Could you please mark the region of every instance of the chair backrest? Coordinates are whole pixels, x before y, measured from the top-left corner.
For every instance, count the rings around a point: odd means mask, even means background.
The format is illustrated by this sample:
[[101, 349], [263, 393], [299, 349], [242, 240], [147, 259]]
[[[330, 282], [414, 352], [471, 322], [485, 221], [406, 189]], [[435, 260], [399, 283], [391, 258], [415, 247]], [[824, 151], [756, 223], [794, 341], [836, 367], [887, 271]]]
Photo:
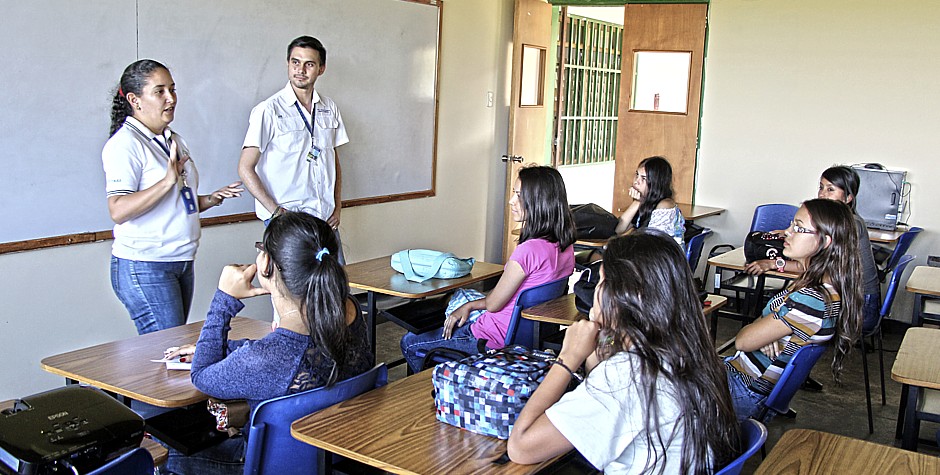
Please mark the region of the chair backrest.
[[323, 387], [264, 401], [255, 408], [252, 414], [245, 459], [244, 474], [273, 474], [296, 473], [299, 469], [304, 473], [317, 473], [319, 449], [295, 439], [290, 435], [290, 425], [297, 419], [387, 384], [387, 366], [383, 363], [364, 373], [337, 383], [330, 387]]
[[687, 242], [686, 256], [692, 273], [694, 274], [701, 256], [704, 244], [706, 239], [712, 232], [712, 230], [708, 228], [704, 228], [700, 233], [690, 238]]
[[771, 231], [785, 229], [789, 226], [798, 209], [796, 206], [788, 204], [765, 204], [756, 207], [754, 213], [750, 229], [750, 231]]
[[897, 267], [901, 259], [910, 247], [913, 241], [923, 229], [919, 227], [913, 227], [900, 236], [895, 246], [882, 271], [883, 275], [882, 280]]
[[900, 283], [901, 278], [907, 266], [915, 257], [911, 255], [904, 255], [899, 260], [893, 270], [883, 302], [880, 313], [880, 318], [885, 318], [889, 316], [895, 295], [896, 296]]
[[89, 475], [153, 475], [154, 471], [154, 462], [149, 452], [145, 448], [139, 447], [130, 451], [90, 472]]
[[522, 317], [522, 310], [551, 300], [566, 295], [568, 288], [568, 276], [527, 289], [520, 293], [516, 301], [507, 330], [504, 346], [518, 344], [534, 349], [538, 342], [534, 342], [534, 326], [535, 322]]
[[799, 348], [787, 363], [782, 374], [770, 394], [764, 402], [764, 410], [758, 419], [762, 419], [766, 414], [766, 409], [770, 409], [782, 414], [789, 410], [789, 404], [792, 398], [809, 375], [813, 367], [826, 349], [825, 344], [809, 344]]
[[761, 423], [753, 419], [746, 419], [740, 423], [740, 431], [741, 445], [744, 450], [742, 454], [716, 473], [716, 475], [739, 475], [742, 471], [744, 463], [759, 450], [764, 444], [768, 436], [768, 432], [765, 426]]

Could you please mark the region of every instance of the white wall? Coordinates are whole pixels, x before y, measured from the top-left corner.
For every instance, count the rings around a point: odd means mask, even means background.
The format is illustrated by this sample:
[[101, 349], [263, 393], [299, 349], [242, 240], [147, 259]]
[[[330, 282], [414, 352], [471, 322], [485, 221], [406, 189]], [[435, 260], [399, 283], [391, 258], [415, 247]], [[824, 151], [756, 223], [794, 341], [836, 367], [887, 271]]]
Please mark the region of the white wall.
[[[436, 196], [431, 198], [352, 208], [343, 211], [341, 228], [349, 262], [381, 256], [409, 246], [447, 249], [458, 254], [498, 261], [501, 256], [505, 169], [498, 157], [506, 151], [509, 52], [511, 47], [512, 0], [447, 0], [443, 9]], [[40, 360], [47, 356], [135, 335], [133, 324], [111, 290], [108, 272], [110, 241], [11, 254], [0, 255], [0, 270], [6, 281], [0, 288], [0, 361], [0, 400], [20, 397], [62, 385], [63, 379], [40, 370]], [[261, 237], [262, 226], [254, 222], [205, 228], [196, 262], [197, 288], [189, 321], [203, 320], [222, 265], [234, 262], [251, 262], [255, 255], [253, 243]], [[270, 302], [259, 298], [249, 301], [243, 315], [270, 321]], [[495, 91], [498, 107], [485, 107], [486, 91]], [[7, 225], [15, 225], [15, 217], [7, 217]]]
[[[701, 221], [718, 232], [705, 247], [722, 242], [740, 244], [750, 224], [753, 208], [760, 203], [779, 202], [796, 203], [815, 196], [819, 173], [833, 164], [879, 162], [893, 169], [906, 169], [912, 186], [910, 223], [925, 228], [909, 252], [918, 255], [915, 265], [924, 265], [928, 253], [940, 254], [940, 216], [932, 206], [940, 200], [940, 188], [935, 184], [940, 118], [940, 91], [935, 82], [940, 73], [940, 28], [940, 2], [925, 0], [887, 3], [873, 0], [791, 0], [784, 2], [741, 0], [712, 0], [710, 7], [701, 140], [695, 203], [727, 208], [730, 212]], [[902, 291], [895, 302], [894, 317], [910, 321], [912, 297]]]

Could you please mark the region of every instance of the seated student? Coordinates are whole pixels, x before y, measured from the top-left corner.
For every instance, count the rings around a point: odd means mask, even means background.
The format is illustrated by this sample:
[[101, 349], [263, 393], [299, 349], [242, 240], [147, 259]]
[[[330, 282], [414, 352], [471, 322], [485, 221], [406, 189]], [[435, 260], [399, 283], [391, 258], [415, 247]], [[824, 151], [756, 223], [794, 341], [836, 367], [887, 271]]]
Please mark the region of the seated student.
[[622, 214], [615, 230], [617, 234], [623, 234], [635, 228], [650, 227], [661, 231], [673, 237], [678, 244], [684, 246], [685, 220], [673, 198], [674, 192], [672, 186], [672, 170], [670, 164], [664, 157], [654, 156], [642, 160], [637, 168], [633, 185], [628, 192], [634, 201], [630, 205]]
[[[574, 271], [573, 244], [575, 240], [575, 229], [567, 200], [565, 185], [559, 172], [552, 167], [538, 166], [522, 168], [513, 186], [513, 193], [509, 201], [513, 221], [523, 223], [518, 245], [506, 263], [503, 274], [494, 289], [484, 298], [466, 303], [449, 315], [442, 330], [432, 330], [419, 335], [408, 333], [401, 339], [401, 351], [413, 371], [420, 371], [424, 360], [416, 355], [418, 351], [444, 347], [474, 354], [489, 348], [502, 348], [513, 308], [520, 293], [529, 288], [568, 276]], [[468, 324], [469, 313], [475, 310], [487, 310], [473, 322]]]
[[861, 329], [861, 276], [856, 221], [850, 208], [842, 202], [826, 199], [814, 199], [802, 203], [786, 233], [784, 255], [796, 262], [805, 270], [789, 287], [771, 299], [763, 310], [763, 317], [741, 329], [735, 341], [737, 353], [725, 361], [728, 380], [738, 418], [756, 417], [761, 408], [761, 402], [769, 395], [790, 358], [802, 346], [834, 340], [832, 371], [837, 380], [844, 359]]
[[[346, 273], [336, 258], [338, 245], [331, 227], [323, 220], [302, 212], [287, 212], [271, 221], [265, 231], [255, 265], [227, 265], [222, 272], [217, 290], [195, 349], [191, 375], [193, 383], [200, 391], [219, 399], [247, 399], [252, 409], [263, 400], [330, 385], [369, 370], [373, 363], [365, 322], [350, 299]], [[167, 465], [168, 471], [181, 474], [242, 473], [246, 443], [250, 433], [186, 457], [172, 450]], [[281, 319], [279, 327], [260, 340], [228, 341], [229, 321], [245, 306], [238, 300], [269, 293]], [[251, 283], [257, 270], [261, 288], [253, 287]], [[192, 353], [192, 345], [179, 351], [182, 355]]]
[[[873, 330], [877, 324], [880, 315], [881, 299], [880, 282], [865, 221], [856, 212], [856, 198], [860, 185], [860, 179], [858, 175], [852, 168], [845, 166], [834, 166], [825, 170], [820, 177], [817, 197], [839, 201], [848, 204], [852, 210], [856, 223], [862, 271], [862, 278], [864, 302], [863, 307], [863, 333], [867, 333]], [[756, 275], [771, 270], [783, 270], [794, 273], [802, 273], [803, 269], [797, 261], [784, 261], [783, 269], [778, 269], [776, 260], [762, 259], [748, 264], [745, 270], [749, 273]], [[779, 235], [785, 231], [777, 231]]]
[[[507, 443], [510, 460], [525, 464], [541, 462], [575, 448], [593, 465], [607, 473], [712, 473], [735, 458], [739, 446], [738, 429], [723, 369], [714, 349], [684, 255], [666, 234], [648, 229], [610, 240], [606, 249], [589, 322], [583, 319], [568, 328], [557, 360], [519, 415]], [[572, 375], [583, 363], [588, 376], [575, 390], [564, 394]]]

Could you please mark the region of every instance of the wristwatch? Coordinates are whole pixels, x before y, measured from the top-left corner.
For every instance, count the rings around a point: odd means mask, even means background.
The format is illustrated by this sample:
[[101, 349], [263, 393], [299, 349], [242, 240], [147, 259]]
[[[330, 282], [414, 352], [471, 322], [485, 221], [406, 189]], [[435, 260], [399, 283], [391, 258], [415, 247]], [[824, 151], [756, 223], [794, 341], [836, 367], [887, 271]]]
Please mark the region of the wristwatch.
[[782, 273], [786, 271], [785, 270], [786, 260], [782, 257], [777, 257], [774, 263], [778, 272]]

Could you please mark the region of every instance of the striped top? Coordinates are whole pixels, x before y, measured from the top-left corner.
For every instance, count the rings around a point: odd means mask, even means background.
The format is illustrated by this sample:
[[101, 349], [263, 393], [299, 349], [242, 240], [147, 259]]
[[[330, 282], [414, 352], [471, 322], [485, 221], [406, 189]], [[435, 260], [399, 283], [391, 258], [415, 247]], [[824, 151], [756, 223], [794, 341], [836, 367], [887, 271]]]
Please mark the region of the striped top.
[[765, 395], [769, 395], [789, 361], [799, 348], [812, 343], [818, 344], [830, 340], [835, 333], [835, 326], [841, 311], [841, 300], [835, 289], [829, 284], [824, 284], [826, 296], [819, 289], [804, 288], [794, 292], [785, 290], [770, 300], [764, 310], [763, 315], [780, 320], [791, 329], [792, 333], [779, 340], [778, 344], [783, 345], [783, 351], [773, 360], [759, 350], [749, 352], [739, 351], [725, 363], [731, 371], [739, 374], [752, 391]]

